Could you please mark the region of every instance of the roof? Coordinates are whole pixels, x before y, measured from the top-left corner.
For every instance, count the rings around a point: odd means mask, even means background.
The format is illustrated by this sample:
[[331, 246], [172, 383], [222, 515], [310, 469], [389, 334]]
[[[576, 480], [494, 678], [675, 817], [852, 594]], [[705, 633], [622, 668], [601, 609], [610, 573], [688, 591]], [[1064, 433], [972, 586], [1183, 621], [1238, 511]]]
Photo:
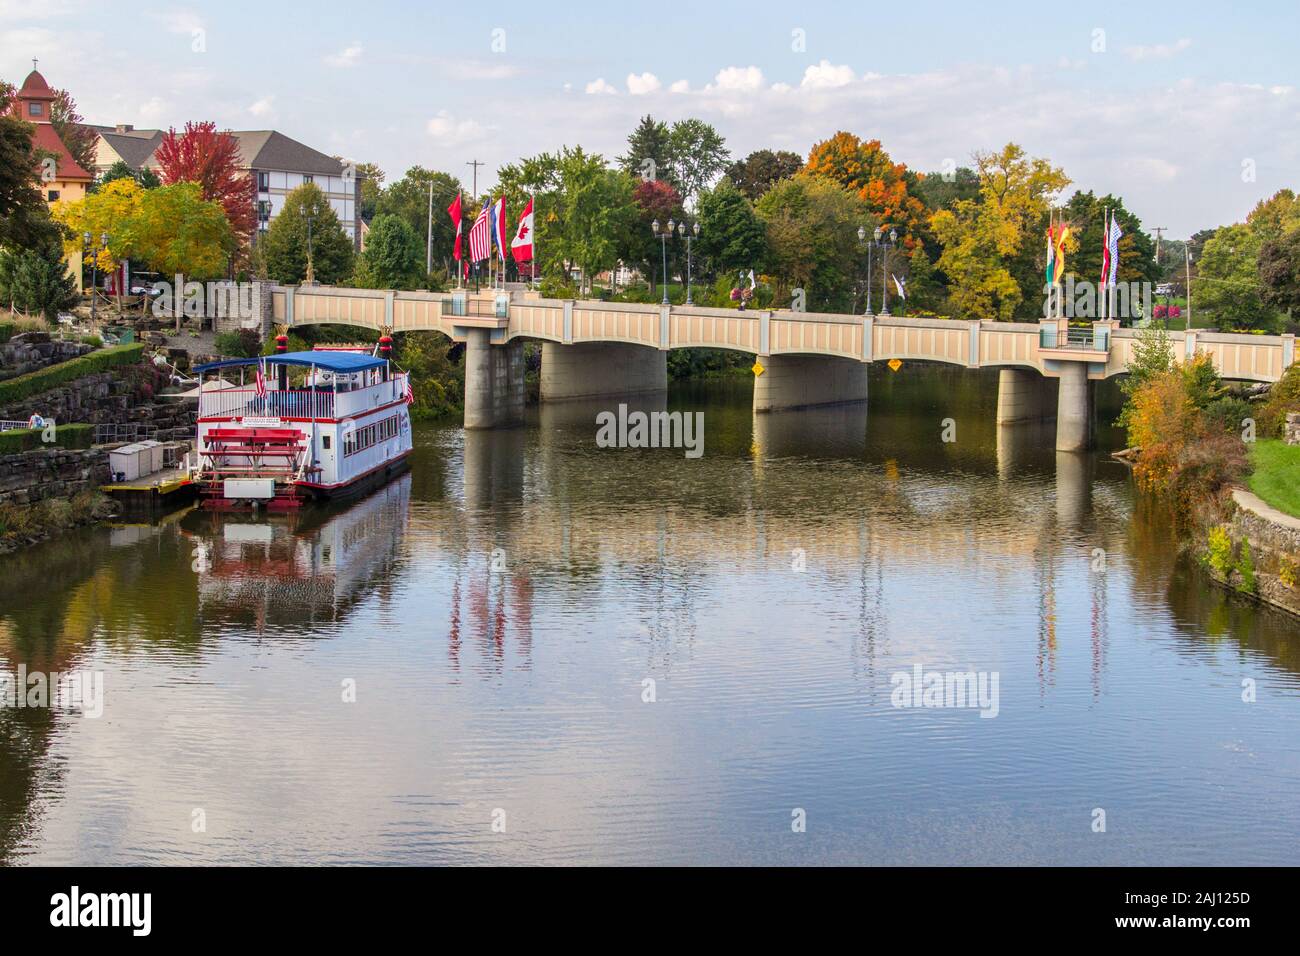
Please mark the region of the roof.
[[140, 169], [151, 157], [162, 139], [163, 133], [157, 130], [119, 133], [115, 131], [99, 131], [100, 138], [120, 156], [122, 160], [133, 169]]
[[34, 149], [55, 155], [57, 164], [54, 178], [58, 180], [71, 181], [91, 181], [94, 177], [76, 162], [67, 148], [51, 125], [47, 123], [34, 124], [33, 145]]
[[236, 131], [232, 134], [239, 140], [241, 164], [251, 169], [301, 172], [325, 175], [342, 175], [345, 167], [342, 162], [273, 130], [256, 131]]
[[[351, 352], [331, 351], [301, 351], [284, 353], [264, 357], [267, 365], [278, 364], [314, 367], [333, 372], [355, 372], [387, 365], [386, 359]], [[253, 357], [223, 360], [198, 366], [193, 370], [197, 373], [204, 373], [212, 370], [226, 367], [255, 365], [261, 361], [263, 357]]]
[[33, 70], [27, 77], [17, 94], [19, 98], [32, 99], [51, 100], [55, 99], [55, 94], [42, 75], [37, 70]]

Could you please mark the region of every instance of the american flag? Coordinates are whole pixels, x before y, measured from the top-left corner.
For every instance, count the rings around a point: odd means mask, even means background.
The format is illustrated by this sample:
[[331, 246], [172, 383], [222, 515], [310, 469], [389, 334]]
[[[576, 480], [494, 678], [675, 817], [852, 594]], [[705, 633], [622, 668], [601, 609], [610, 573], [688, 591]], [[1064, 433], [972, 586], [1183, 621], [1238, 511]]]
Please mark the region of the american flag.
[[265, 399], [267, 396], [267, 389], [265, 371], [265, 358], [259, 360], [256, 371], [255, 382], [255, 390], [259, 398]]
[[414, 404], [414, 397], [410, 374], [409, 372], [404, 374], [404, 384], [403, 395], [404, 399], [407, 404]]
[[469, 231], [470, 261], [478, 262], [489, 258], [491, 254], [491, 237], [490, 204], [485, 202], [482, 210]]

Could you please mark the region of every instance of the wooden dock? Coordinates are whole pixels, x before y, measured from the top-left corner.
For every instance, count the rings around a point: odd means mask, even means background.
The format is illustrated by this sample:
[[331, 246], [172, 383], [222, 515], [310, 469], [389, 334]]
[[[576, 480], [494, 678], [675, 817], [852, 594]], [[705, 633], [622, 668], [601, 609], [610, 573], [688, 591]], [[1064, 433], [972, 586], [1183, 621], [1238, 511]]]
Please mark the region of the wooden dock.
[[100, 485], [100, 491], [129, 506], [154, 508], [167, 507], [191, 500], [197, 494], [197, 486], [192, 482], [190, 471], [173, 467], [165, 468], [137, 479]]

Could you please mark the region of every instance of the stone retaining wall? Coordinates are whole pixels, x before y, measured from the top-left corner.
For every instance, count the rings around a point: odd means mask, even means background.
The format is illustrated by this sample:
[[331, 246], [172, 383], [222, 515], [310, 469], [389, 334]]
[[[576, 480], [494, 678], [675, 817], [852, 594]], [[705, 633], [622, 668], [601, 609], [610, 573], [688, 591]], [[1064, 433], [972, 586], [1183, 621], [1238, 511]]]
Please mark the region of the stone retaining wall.
[[94, 350], [93, 346], [78, 342], [55, 340], [46, 332], [30, 332], [17, 335], [0, 345], [0, 380], [12, 378], [48, 367], [88, 353]]
[[[1277, 511], [1248, 491], [1238, 489], [1232, 493], [1236, 507], [1226, 529], [1236, 554], [1240, 557], [1242, 546], [1248, 544], [1255, 577], [1254, 597], [1300, 616], [1300, 520]], [[1222, 583], [1239, 590], [1249, 590], [1240, 570], [1232, 570], [1226, 577], [1210, 571]]]
[[0, 456], [0, 504], [30, 504], [50, 498], [67, 498], [86, 490], [97, 488], [109, 481], [108, 451], [104, 448], [78, 449], [51, 448]]

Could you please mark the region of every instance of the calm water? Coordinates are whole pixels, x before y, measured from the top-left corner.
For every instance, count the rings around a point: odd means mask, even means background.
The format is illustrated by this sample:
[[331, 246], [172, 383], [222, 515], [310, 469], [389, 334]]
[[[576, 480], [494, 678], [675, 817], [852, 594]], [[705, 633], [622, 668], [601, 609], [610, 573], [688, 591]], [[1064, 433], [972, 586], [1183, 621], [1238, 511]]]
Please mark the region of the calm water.
[[[1135, 500], [1126, 472], [1104, 457], [1056, 456], [1050, 430], [994, 428], [995, 374], [913, 369], [875, 376], [870, 406], [752, 418], [747, 387], [720, 384], [673, 392], [670, 407], [705, 411], [706, 453], [596, 449], [593, 407], [543, 407], [524, 429], [468, 435], [453, 427], [421, 427], [412, 474], [354, 505], [270, 520], [189, 513], [70, 535], [0, 563], [0, 657], [13, 669], [103, 672], [103, 717], [0, 707], [0, 861], [11, 863], [920, 863], [1295, 864], [1300, 832], [1300, 629], [1292, 618], [1231, 600], [1174, 557], [1168, 525]], [[999, 713], [989, 720], [970, 708], [894, 708], [891, 675], [924, 670], [997, 672]], [[956, 442], [940, 441], [943, 417], [955, 418]], [[1093, 833], [1094, 807], [1106, 811], [1106, 833]], [[806, 833], [791, 832], [795, 808], [806, 813]], [[1255, 681], [1257, 701], [1242, 703], [1245, 678]]]

